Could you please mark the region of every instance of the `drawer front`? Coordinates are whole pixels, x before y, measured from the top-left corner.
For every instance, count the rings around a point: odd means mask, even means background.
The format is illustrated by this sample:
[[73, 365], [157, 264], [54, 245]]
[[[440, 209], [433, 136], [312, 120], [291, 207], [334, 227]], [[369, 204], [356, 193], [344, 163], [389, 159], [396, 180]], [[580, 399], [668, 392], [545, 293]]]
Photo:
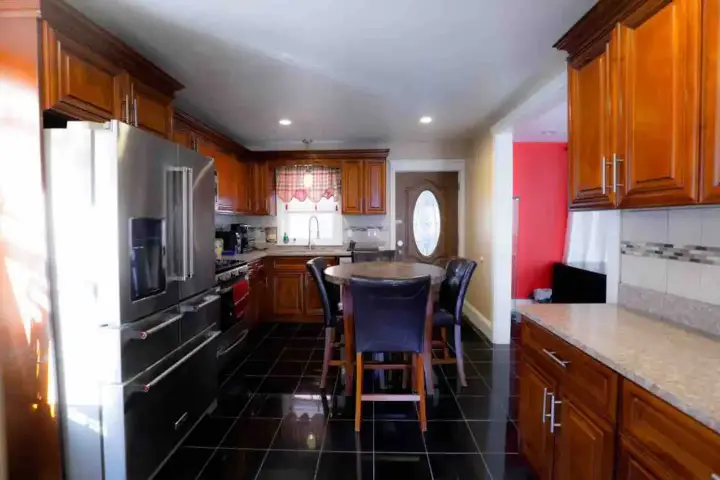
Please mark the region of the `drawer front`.
[[[287, 257], [275, 257], [273, 260], [273, 267], [275, 270], [296, 271], [306, 271], [306, 265], [308, 261], [315, 257], [308, 256], [298, 257], [293, 257], [289, 256]], [[328, 265], [329, 266], [338, 264], [335, 257], [324, 257]]]
[[524, 320], [521, 334], [522, 336], [523, 354], [529, 355], [548, 371], [554, 374], [561, 382], [561, 387], [564, 392], [580, 400], [582, 404], [598, 415], [603, 417], [614, 424], [617, 416], [617, 402], [620, 377], [617, 373], [552, 333], [530, 321]]
[[196, 296], [180, 305], [180, 310], [184, 315], [180, 322], [180, 339], [182, 343], [189, 341], [212, 325], [218, 325], [220, 320], [221, 312], [221, 298], [219, 294], [211, 293], [207, 293]]
[[184, 315], [175, 309], [163, 312], [141, 321], [128, 325], [122, 329], [121, 336], [122, 345], [121, 360], [123, 381], [127, 381], [167, 355], [180, 346], [180, 323]]
[[637, 441], [643, 451], [655, 459], [668, 473], [668, 477], [689, 479], [693, 478], [704, 479], [711, 479], [713, 474], [720, 475], [720, 436], [711, 430], [657, 397], [630, 381], [624, 379], [622, 387], [622, 405], [621, 434]]
[[217, 348], [218, 332], [210, 332], [186, 346], [157, 368], [155, 368], [125, 388], [125, 416], [126, 462], [128, 478], [148, 478], [210, 405], [217, 392]]

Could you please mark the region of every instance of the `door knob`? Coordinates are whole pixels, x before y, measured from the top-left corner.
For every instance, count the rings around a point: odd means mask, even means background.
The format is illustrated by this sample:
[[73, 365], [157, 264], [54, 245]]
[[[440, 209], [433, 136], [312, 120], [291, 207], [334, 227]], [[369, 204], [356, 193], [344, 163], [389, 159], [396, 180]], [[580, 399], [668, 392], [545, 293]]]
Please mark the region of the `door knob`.
[[404, 244], [405, 243], [401, 240], [398, 240], [397, 242], [397, 246], [402, 247]]

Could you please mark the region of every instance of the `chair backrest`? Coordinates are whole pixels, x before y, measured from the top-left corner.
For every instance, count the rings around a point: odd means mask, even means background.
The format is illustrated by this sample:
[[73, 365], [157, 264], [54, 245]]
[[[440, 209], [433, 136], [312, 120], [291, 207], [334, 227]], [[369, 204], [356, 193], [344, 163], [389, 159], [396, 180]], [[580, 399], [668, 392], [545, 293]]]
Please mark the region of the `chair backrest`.
[[317, 257], [310, 260], [306, 263], [306, 268], [313, 278], [318, 289], [322, 303], [323, 309], [324, 323], [326, 328], [332, 327], [336, 327], [338, 312], [339, 314], [338, 305], [340, 300], [339, 287], [329, 282], [325, 278], [324, 271], [327, 267], [327, 261], [322, 257]]
[[431, 285], [430, 276], [415, 279], [403, 280], [375, 279], [359, 277], [352, 277], [349, 286], [353, 300], [353, 308], [356, 352], [423, 352], [424, 346], [427, 304]]
[[395, 250], [379, 250], [377, 251], [369, 251], [357, 252], [355, 251], [351, 252], [352, 260], [353, 263], [370, 262], [395, 262], [396, 254]]
[[474, 261], [462, 258], [453, 258], [448, 263], [446, 267], [446, 277], [441, 286], [439, 297], [439, 304], [440, 308], [452, 313], [456, 324], [460, 325], [462, 317], [462, 308], [469, 284], [473, 273], [477, 265]]

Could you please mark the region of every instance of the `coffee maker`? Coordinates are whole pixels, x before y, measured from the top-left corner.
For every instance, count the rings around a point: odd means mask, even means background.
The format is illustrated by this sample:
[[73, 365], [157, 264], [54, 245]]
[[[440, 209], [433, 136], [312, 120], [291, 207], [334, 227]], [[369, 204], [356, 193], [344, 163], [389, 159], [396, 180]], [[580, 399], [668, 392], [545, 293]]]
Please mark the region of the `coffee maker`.
[[254, 239], [251, 239], [250, 228], [247, 224], [242, 224], [239, 223], [235, 224], [230, 224], [230, 231], [236, 233], [239, 239], [239, 253], [246, 253], [254, 250]]

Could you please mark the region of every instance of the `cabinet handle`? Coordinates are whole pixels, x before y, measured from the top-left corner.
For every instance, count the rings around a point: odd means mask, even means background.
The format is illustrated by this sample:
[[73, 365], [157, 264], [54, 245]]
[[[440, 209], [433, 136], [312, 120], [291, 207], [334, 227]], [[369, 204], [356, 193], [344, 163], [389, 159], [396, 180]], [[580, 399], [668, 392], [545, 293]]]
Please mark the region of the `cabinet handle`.
[[125, 95], [124, 104], [124, 116], [123, 121], [128, 124], [130, 124], [130, 104], [129, 95], [127, 94]]
[[138, 98], [136, 95], [133, 101], [134, 117], [134, 124], [137, 128], [138, 124]]
[[547, 408], [546, 407], [547, 404], [548, 390], [546, 386], [544, 389], [543, 397], [542, 418], [542, 424], [546, 423], [546, 417], [548, 416], [546, 412]]
[[556, 405], [561, 405], [563, 401], [555, 400], [554, 394], [551, 394], [551, 401], [550, 424], [550, 433], [554, 433], [556, 428], [561, 427], [561, 424], [555, 422]]
[[601, 162], [601, 170], [602, 184], [601, 182], [602, 188], [602, 194], [605, 195], [607, 194], [606, 181], [606, 157], [602, 155]]
[[618, 171], [617, 164], [625, 161], [621, 158], [620, 158], [615, 154], [613, 154], [612, 166], [613, 168], [613, 193], [617, 193], [618, 187], [625, 186], [618, 183]]
[[555, 352], [548, 351], [547, 349], [543, 349], [543, 352], [547, 355], [554, 361], [559, 364], [562, 368], [566, 368], [570, 361], [564, 361], [560, 359], [556, 356]]
[[176, 431], [180, 429], [180, 427], [184, 424], [188, 417], [188, 412], [186, 412], [175, 422], [174, 427]]

